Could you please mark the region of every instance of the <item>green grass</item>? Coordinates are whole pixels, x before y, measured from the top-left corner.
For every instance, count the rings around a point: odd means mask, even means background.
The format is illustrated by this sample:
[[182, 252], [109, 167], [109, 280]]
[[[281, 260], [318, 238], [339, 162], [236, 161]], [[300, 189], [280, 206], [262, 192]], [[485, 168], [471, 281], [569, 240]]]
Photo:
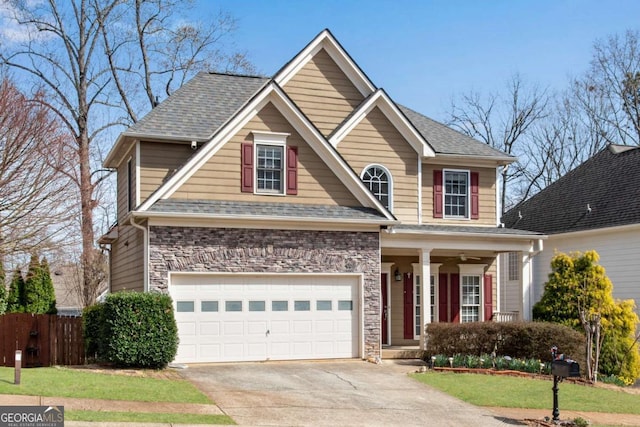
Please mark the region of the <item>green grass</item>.
[[83, 398], [118, 400], [211, 404], [210, 399], [189, 382], [185, 380], [174, 380], [85, 372], [81, 370], [57, 367], [43, 368], [22, 369], [20, 385], [14, 385], [14, 368], [0, 367], [0, 394], [32, 395], [39, 396]]
[[[541, 409], [548, 409], [553, 407], [552, 381], [517, 377], [498, 376], [471, 374], [449, 373], [430, 373], [412, 374], [413, 378], [476, 406], [484, 406]], [[625, 392], [563, 382], [559, 384], [558, 396], [560, 410], [567, 410], [612, 413], [640, 414], [640, 395], [630, 394]]]
[[225, 415], [182, 414], [170, 413], [139, 413], [100, 411], [70, 410], [65, 410], [65, 421], [105, 422], [126, 422], [151, 423], [182, 424], [235, 425], [235, 422], [229, 417]]

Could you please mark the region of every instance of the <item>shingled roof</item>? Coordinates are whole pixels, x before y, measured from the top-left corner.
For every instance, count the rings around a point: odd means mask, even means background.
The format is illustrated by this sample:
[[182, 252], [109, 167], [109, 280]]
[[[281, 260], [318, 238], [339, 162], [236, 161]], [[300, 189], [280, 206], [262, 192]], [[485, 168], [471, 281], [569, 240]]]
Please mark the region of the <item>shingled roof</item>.
[[151, 111], [147, 115], [124, 132], [124, 135], [152, 137], [156, 136], [165, 139], [171, 139], [205, 141], [211, 138], [213, 134], [267, 83], [270, 79], [262, 77], [246, 76], [205, 72], [200, 72], [193, 78]]
[[315, 205], [283, 203], [265, 203], [229, 201], [194, 200], [168, 199], [157, 201], [148, 211], [152, 213], [173, 214], [187, 214], [223, 218], [248, 218], [252, 217], [290, 219], [307, 219], [331, 221], [352, 221], [378, 223], [385, 223], [390, 222], [384, 215], [372, 208], [359, 207]]
[[[267, 83], [271, 79], [262, 77], [201, 72], [193, 78], [139, 121], [124, 132], [123, 136], [184, 140], [206, 141]], [[401, 111], [437, 153], [454, 155], [511, 158], [506, 154], [408, 108], [398, 105]]]
[[640, 147], [610, 145], [588, 160], [534, 196], [510, 210], [504, 215], [503, 222], [509, 227], [551, 234], [579, 231], [632, 224], [640, 224]]
[[418, 130], [431, 146], [437, 154], [445, 154], [471, 156], [494, 157], [515, 158], [486, 144], [481, 142], [410, 109], [401, 105], [397, 105], [400, 109], [414, 126]]

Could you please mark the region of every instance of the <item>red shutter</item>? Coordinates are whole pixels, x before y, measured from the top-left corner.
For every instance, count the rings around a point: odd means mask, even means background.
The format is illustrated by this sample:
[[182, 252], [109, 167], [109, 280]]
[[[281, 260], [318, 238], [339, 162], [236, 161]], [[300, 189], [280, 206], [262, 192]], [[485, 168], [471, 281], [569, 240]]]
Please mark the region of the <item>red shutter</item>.
[[479, 217], [479, 172], [470, 172], [471, 188], [471, 219], [478, 219]]
[[460, 323], [460, 274], [451, 274], [451, 311], [452, 323]]
[[484, 286], [483, 290], [484, 310], [484, 320], [489, 322], [492, 318], [493, 312], [492, 302], [493, 294], [492, 279], [492, 275], [484, 275]]
[[440, 273], [438, 281], [438, 322], [448, 322], [448, 275], [445, 273]]
[[288, 146], [287, 149], [287, 188], [286, 195], [297, 195], [298, 191], [298, 175], [297, 171], [298, 147]]
[[442, 170], [434, 170], [433, 175], [433, 193], [434, 197], [433, 204], [433, 218], [443, 218], [443, 186], [442, 188], [443, 180], [443, 175]]
[[241, 192], [253, 192], [254, 179], [253, 178], [254, 174], [253, 161], [253, 143], [241, 143]]
[[403, 273], [404, 281], [404, 308], [404, 338], [414, 340], [414, 324], [415, 320], [414, 315], [413, 280], [411, 273]]

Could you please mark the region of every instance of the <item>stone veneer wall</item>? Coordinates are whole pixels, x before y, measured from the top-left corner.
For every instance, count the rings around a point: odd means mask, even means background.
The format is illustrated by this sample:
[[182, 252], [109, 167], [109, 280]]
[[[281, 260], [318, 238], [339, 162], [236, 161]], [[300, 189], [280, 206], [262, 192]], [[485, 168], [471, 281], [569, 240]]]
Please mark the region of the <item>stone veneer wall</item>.
[[168, 284], [168, 272], [188, 271], [199, 272], [211, 272], [330, 273], [363, 273], [364, 279], [363, 292], [364, 308], [364, 354], [366, 358], [380, 356], [380, 259], [379, 232], [353, 232], [319, 231], [203, 228], [195, 227], [175, 227], [151, 226], [149, 233], [149, 290], [166, 291]]

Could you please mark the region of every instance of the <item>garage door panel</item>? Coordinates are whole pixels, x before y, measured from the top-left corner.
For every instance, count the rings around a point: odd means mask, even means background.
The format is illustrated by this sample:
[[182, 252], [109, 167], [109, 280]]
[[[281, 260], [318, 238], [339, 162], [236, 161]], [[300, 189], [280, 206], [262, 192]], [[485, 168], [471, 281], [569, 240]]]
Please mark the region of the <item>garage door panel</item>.
[[295, 319], [292, 323], [293, 328], [292, 332], [294, 333], [292, 334], [310, 334], [312, 331], [312, 322], [311, 320], [303, 321], [295, 321]]
[[244, 336], [244, 322], [240, 321], [227, 321], [223, 323], [224, 332], [223, 333], [225, 337], [240, 337]]
[[172, 279], [169, 289], [174, 301], [184, 301], [175, 313], [180, 335], [180, 345], [176, 362], [191, 362], [242, 361], [358, 357], [360, 337], [360, 312], [353, 301], [358, 301], [359, 295], [358, 279], [354, 276], [292, 276], [282, 275], [250, 276], [219, 276], [203, 274], [175, 275]]
[[200, 324], [200, 328], [199, 332], [201, 337], [212, 336], [219, 337], [220, 333], [220, 323], [218, 322], [201, 322]]
[[221, 354], [221, 345], [217, 343], [213, 344], [200, 344], [200, 352], [199, 356], [202, 358], [209, 359], [213, 358], [214, 359], [219, 359]]
[[266, 321], [249, 321], [247, 324], [247, 331], [248, 335], [256, 335], [263, 336], [265, 335], [267, 330], [269, 329]]

